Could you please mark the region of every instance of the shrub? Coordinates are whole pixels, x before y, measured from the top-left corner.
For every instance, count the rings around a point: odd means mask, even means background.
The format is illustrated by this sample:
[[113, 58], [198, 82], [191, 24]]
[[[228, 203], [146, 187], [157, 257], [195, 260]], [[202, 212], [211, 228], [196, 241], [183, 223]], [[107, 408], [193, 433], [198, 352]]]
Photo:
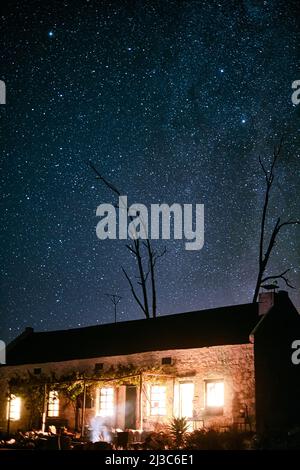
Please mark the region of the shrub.
[[232, 429], [222, 432], [211, 429], [205, 429], [196, 430], [189, 435], [186, 440], [186, 448], [193, 450], [238, 450], [249, 449], [251, 446], [251, 441], [252, 433], [246, 432], [240, 432], [236, 430]]
[[181, 417], [183, 418], [173, 418], [169, 427], [170, 434], [175, 448], [178, 449], [183, 447], [185, 443], [188, 431], [188, 425], [187, 421], [185, 417]]
[[274, 430], [267, 432], [263, 434], [255, 434], [252, 441], [252, 448], [255, 449], [280, 450], [282, 449], [295, 450], [300, 450], [300, 428], [294, 428], [287, 430]]
[[173, 443], [171, 438], [169, 434], [162, 432], [153, 432], [149, 434], [148, 435], [145, 439], [143, 447], [146, 450], [163, 450], [171, 448]]
[[194, 430], [187, 438], [186, 441], [186, 447], [192, 450], [196, 449], [211, 450], [220, 449], [220, 443], [219, 434], [217, 431], [206, 429]]

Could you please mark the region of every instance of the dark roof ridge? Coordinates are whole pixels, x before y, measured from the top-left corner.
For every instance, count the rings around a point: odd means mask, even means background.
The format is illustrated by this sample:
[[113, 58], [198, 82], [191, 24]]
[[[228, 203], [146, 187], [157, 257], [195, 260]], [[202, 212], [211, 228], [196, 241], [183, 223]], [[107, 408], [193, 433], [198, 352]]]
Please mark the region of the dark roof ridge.
[[[166, 321], [169, 319], [176, 319], [179, 317], [185, 316], [198, 314], [202, 315], [206, 313], [212, 313], [218, 311], [232, 310], [233, 309], [239, 310], [246, 307], [258, 309], [257, 304], [251, 303], [246, 303], [244, 304], [238, 304], [212, 308], [201, 310], [193, 310], [191, 311], [173, 314], [167, 314], [159, 315], [155, 318], [145, 318], [133, 319], [122, 321], [113, 322], [89, 325], [81, 327], [70, 328], [54, 330], [46, 331], [36, 331], [29, 327], [24, 331], [31, 329], [31, 334], [35, 334], [44, 335], [67, 332], [74, 332], [85, 331], [95, 329], [100, 329], [101, 327], [116, 326], [123, 326], [132, 325], [144, 322], [162, 321]], [[18, 339], [19, 337], [15, 338]]]

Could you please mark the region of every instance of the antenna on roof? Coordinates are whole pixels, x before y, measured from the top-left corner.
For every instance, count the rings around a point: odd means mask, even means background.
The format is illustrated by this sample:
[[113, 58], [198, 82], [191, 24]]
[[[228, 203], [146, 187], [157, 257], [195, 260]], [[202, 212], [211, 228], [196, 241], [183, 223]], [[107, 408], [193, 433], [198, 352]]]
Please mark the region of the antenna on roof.
[[114, 306], [114, 318], [115, 324], [117, 321], [117, 306], [120, 301], [122, 298], [121, 296], [114, 294], [104, 294], [109, 297]]

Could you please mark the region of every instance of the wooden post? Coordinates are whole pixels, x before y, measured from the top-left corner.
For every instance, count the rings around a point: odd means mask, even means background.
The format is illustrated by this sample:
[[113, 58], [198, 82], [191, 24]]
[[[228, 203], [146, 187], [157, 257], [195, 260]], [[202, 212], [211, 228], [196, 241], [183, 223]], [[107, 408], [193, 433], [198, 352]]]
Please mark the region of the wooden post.
[[173, 401], [172, 412], [172, 416], [174, 419], [175, 415], [174, 411], [175, 395], [175, 377], [173, 377], [172, 382], [173, 382], [172, 386], [173, 390], [172, 393], [173, 391]]
[[46, 421], [47, 411], [47, 385], [45, 382], [44, 387], [44, 392], [43, 405], [42, 422], [42, 432], [45, 432]]
[[142, 396], [143, 380], [142, 373], [140, 373], [139, 382], [139, 423], [140, 431], [144, 430], [143, 429], [143, 409]]
[[81, 425], [81, 436], [83, 439], [84, 435], [85, 417], [86, 399], [86, 383], [84, 379], [83, 396], [82, 406]]
[[7, 426], [7, 437], [9, 437], [10, 431], [10, 421], [11, 405], [11, 393], [9, 389], [8, 396], [8, 409]]

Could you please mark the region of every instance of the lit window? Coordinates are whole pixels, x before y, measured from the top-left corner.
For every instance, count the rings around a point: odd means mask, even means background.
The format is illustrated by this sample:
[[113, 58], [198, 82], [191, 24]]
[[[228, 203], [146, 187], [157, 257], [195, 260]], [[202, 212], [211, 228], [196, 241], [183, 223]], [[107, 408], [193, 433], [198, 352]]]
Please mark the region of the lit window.
[[114, 415], [114, 389], [111, 387], [105, 387], [107, 388], [102, 388], [100, 389], [99, 400], [99, 406], [98, 415], [104, 417], [110, 417]]
[[150, 391], [150, 414], [153, 416], [157, 415], [162, 416], [166, 415], [166, 386], [152, 385]]
[[49, 392], [48, 409], [48, 417], [58, 417], [59, 415], [59, 403], [58, 392], [53, 390]]
[[174, 392], [174, 412], [175, 416], [180, 417], [193, 418], [193, 410], [194, 388], [194, 383], [180, 383], [175, 385]]
[[206, 384], [206, 406], [209, 408], [220, 408], [224, 406], [224, 382], [219, 380], [217, 381], [207, 381]]
[[9, 400], [8, 403], [8, 412], [7, 414], [10, 420], [15, 421], [20, 419], [21, 413], [21, 398], [14, 395], [11, 395]]

